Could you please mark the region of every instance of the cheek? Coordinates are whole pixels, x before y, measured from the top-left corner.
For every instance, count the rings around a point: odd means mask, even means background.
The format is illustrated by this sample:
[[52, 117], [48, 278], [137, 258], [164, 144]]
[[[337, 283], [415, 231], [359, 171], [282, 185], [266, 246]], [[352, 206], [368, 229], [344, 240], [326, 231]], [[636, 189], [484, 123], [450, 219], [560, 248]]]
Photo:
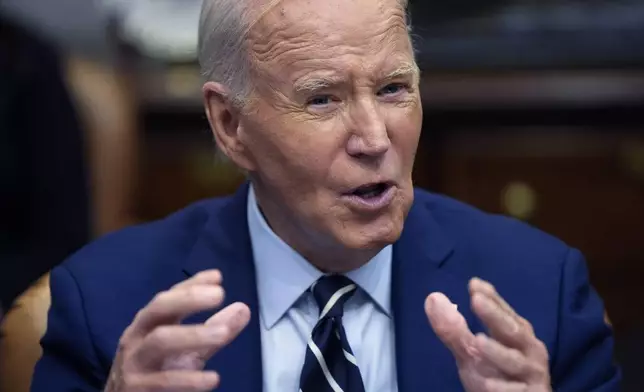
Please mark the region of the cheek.
[[300, 122], [296, 124], [286, 121], [277, 121], [258, 125], [256, 129], [262, 129], [249, 138], [249, 148], [259, 167], [258, 171], [274, 183], [289, 184], [293, 187], [300, 189], [312, 187], [327, 178], [329, 170], [339, 142], [331, 129], [324, 129], [319, 126]]
[[412, 161], [418, 146], [422, 124], [422, 110], [415, 108], [411, 108], [408, 110], [399, 110], [393, 113], [387, 118], [388, 122], [388, 127], [391, 131], [390, 138], [395, 149], [402, 155], [404, 162]]
[[325, 135], [318, 133], [298, 130], [293, 132], [307, 133], [298, 135], [300, 137], [293, 137], [290, 141], [284, 148], [284, 152], [287, 154], [284, 158], [289, 169], [300, 174], [303, 178], [302, 179], [311, 184], [320, 182], [327, 178], [333, 159], [336, 154], [337, 144], [335, 140], [330, 137], [330, 134]]

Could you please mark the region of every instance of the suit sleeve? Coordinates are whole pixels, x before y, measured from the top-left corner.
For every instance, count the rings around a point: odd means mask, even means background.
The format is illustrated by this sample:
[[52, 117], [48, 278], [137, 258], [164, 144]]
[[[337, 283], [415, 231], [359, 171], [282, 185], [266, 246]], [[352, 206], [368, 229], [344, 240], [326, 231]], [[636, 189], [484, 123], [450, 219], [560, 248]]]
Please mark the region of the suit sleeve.
[[64, 267], [58, 267], [52, 271], [50, 280], [51, 290], [51, 307], [49, 311], [47, 330], [41, 342], [43, 353], [42, 357], [36, 365], [31, 387], [31, 392], [97, 392], [102, 390], [107, 374], [107, 370], [101, 370], [90, 335], [86, 320], [83, 301], [76, 281], [70, 272]]
[[559, 315], [558, 341], [555, 352], [550, 354], [553, 358], [551, 374], [555, 392], [616, 392], [620, 390], [621, 373], [613, 358], [613, 337], [611, 328], [605, 323], [603, 303], [589, 283], [588, 271], [583, 257], [579, 251], [570, 249], [563, 265]]

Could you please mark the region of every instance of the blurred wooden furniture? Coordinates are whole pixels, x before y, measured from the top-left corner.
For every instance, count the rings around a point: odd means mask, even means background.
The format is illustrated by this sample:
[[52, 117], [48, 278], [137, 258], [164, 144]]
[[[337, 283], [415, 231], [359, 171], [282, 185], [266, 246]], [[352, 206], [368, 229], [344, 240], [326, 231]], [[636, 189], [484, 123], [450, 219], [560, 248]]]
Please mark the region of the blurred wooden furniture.
[[582, 251], [587, 259], [592, 283], [604, 300], [616, 337], [616, 358], [624, 369], [624, 391], [642, 391], [642, 381], [637, 369], [641, 369], [642, 335], [644, 327], [644, 217], [644, 71], [553, 71], [425, 75], [424, 93], [426, 113], [425, 133], [416, 168], [416, 183], [462, 200], [487, 211], [514, 216], [558, 237]]
[[508, 215], [525, 221], [562, 239], [583, 252], [587, 258], [592, 281], [604, 299], [618, 336], [644, 328], [644, 287], [639, 283], [644, 276], [644, 116], [644, 72], [618, 72], [546, 71], [496, 74], [426, 75], [424, 93], [426, 110], [425, 139], [416, 169], [416, 183], [474, 205], [486, 211]]
[[0, 388], [0, 392], [29, 392], [34, 367], [42, 353], [40, 345], [40, 340], [46, 330], [47, 314], [50, 305], [49, 274], [39, 280], [18, 299], [3, 321], [0, 330]]
[[[125, 76], [116, 69], [106, 65], [76, 57], [68, 57], [65, 65], [67, 85], [78, 108], [79, 116], [84, 126], [90, 164], [92, 220], [93, 235], [97, 236], [118, 229], [135, 221], [135, 211], [133, 207], [135, 202], [134, 185], [137, 179], [138, 144], [136, 106], [133, 93], [128, 84]], [[3, 319], [0, 336], [0, 392], [28, 392], [34, 366], [41, 355], [40, 340], [46, 329], [47, 313], [50, 304], [49, 279], [47, 274], [39, 280], [19, 298]]]
[[100, 236], [136, 222], [135, 210], [136, 184], [138, 177], [139, 147], [138, 106], [135, 96], [136, 90], [132, 88], [127, 74], [115, 64], [101, 63], [72, 55], [66, 58], [66, 82], [76, 105], [84, 129], [90, 176], [90, 185], [92, 229], [94, 236]]
[[644, 276], [644, 180], [641, 163], [644, 159], [644, 138], [627, 132], [603, 133], [599, 130], [583, 132], [567, 128], [553, 130], [550, 134], [518, 127], [503, 133], [480, 133], [471, 130], [453, 131], [442, 145], [442, 178], [437, 187], [443, 192], [488, 211], [516, 217], [540, 228], [564, 240], [569, 244], [582, 250], [587, 257], [593, 283], [603, 296], [615, 327], [623, 331], [644, 327], [644, 290], [640, 283]]
[[141, 137], [141, 154], [137, 216], [143, 220], [158, 219], [196, 200], [224, 195], [232, 193], [244, 179], [242, 173], [227, 163], [217, 159], [213, 137], [204, 112], [201, 94], [202, 81], [196, 64], [155, 65], [141, 66], [136, 77], [140, 111]]

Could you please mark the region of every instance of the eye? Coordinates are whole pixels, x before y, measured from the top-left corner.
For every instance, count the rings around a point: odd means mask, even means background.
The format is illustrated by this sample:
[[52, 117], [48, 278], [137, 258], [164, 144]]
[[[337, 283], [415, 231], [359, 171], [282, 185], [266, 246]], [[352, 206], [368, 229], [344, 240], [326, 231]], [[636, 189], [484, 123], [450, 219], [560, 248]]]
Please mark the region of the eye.
[[378, 95], [382, 95], [386, 96], [395, 95], [401, 93], [402, 91], [407, 89], [407, 85], [403, 83], [393, 83], [388, 85], [381, 89], [378, 93]]
[[333, 100], [331, 96], [329, 95], [318, 95], [320, 96], [315, 96], [311, 98], [307, 101], [307, 105], [319, 107], [324, 106], [331, 104]]

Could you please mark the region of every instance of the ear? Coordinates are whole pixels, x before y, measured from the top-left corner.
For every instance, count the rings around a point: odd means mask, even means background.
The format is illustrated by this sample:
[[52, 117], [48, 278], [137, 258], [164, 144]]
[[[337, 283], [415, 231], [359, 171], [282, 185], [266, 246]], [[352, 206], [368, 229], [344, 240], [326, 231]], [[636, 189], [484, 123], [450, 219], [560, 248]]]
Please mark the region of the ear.
[[253, 162], [241, 136], [242, 132], [242, 126], [240, 120], [240, 112], [231, 102], [229, 90], [221, 84], [213, 82], [206, 82], [202, 89], [204, 100], [205, 111], [218, 148], [234, 163], [240, 168], [247, 171], [253, 170], [254, 166]]

